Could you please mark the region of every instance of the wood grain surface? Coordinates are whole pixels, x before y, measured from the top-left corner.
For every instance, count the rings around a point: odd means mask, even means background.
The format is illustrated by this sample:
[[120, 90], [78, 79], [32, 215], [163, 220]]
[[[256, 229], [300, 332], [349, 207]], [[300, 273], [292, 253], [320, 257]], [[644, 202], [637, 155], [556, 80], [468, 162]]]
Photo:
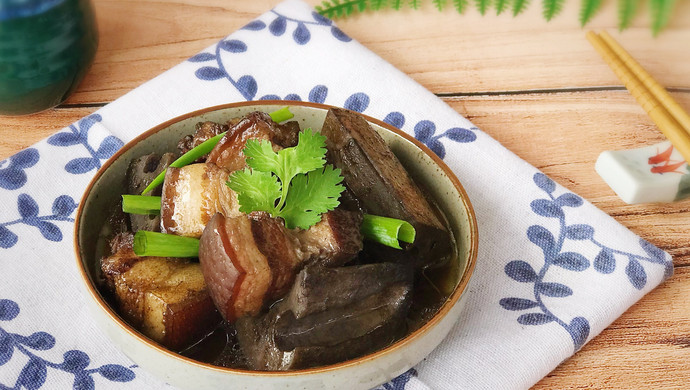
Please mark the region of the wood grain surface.
[[[336, 21], [345, 32], [419, 82], [508, 148], [569, 189], [581, 195], [639, 235], [674, 255], [675, 275], [643, 299], [572, 357], [535, 385], [534, 389], [629, 388], [688, 388], [690, 383], [690, 267], [690, 200], [669, 204], [625, 205], [594, 172], [594, 160], [604, 150], [635, 148], [665, 139], [585, 39], [577, 18], [579, 1], [567, 0], [563, 12], [548, 24], [542, 17], [540, 2], [534, 2], [525, 13], [514, 19], [508, 14], [496, 16], [492, 9], [483, 17], [471, 8], [462, 17], [450, 9], [438, 13], [427, 0], [423, 9], [367, 13]], [[275, 0], [238, 1], [218, 0], [95, 0], [101, 43], [94, 64], [78, 91], [65, 103], [54, 109], [23, 117], [0, 117], [0, 159], [5, 158], [92, 112], [227, 35], [279, 2]], [[648, 10], [641, 10], [630, 29], [620, 34], [616, 30], [616, 1], [608, 0], [587, 28], [609, 30], [656, 79], [669, 88], [682, 106], [690, 111], [690, 1], [678, 1], [671, 25], [656, 38], [651, 37]]]

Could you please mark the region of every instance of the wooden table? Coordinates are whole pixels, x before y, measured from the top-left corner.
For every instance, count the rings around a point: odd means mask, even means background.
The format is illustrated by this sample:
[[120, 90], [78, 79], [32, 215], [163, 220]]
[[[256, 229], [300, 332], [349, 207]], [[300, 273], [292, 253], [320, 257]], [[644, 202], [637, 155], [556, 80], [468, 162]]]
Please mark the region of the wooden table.
[[[516, 18], [490, 10], [483, 18], [474, 8], [459, 16], [452, 8], [440, 13], [427, 0], [422, 10], [387, 11], [357, 15], [337, 22], [343, 30], [433, 92], [511, 150], [572, 191], [583, 196], [636, 233], [674, 255], [675, 276], [640, 301], [580, 351], [537, 384], [534, 388], [687, 388], [690, 384], [690, 313], [690, 200], [671, 204], [625, 205], [595, 173], [593, 165], [600, 151], [631, 148], [655, 143], [665, 139], [587, 42], [577, 20], [579, 1], [567, 0], [562, 13], [548, 24], [541, 16], [541, 3], [534, 1], [526, 12]], [[25, 117], [0, 117], [0, 160], [20, 150], [97, 109], [180, 62], [238, 28], [276, 4], [277, 0], [234, 1], [222, 0], [95, 0], [101, 40], [95, 63], [79, 89], [67, 102], [52, 110]], [[621, 34], [615, 33], [616, 1], [607, 1], [588, 27], [595, 29], [606, 28], [663, 84], [686, 110], [690, 108], [690, 1], [678, 2], [672, 24], [655, 39], [650, 35], [648, 10], [640, 12], [632, 28]], [[320, 0], [307, 0], [314, 5]]]

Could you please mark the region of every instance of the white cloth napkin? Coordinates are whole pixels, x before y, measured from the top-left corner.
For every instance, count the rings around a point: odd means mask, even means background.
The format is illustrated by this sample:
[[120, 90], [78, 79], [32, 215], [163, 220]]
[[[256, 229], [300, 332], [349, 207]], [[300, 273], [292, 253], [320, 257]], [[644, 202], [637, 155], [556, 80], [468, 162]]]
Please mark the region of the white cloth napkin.
[[673, 272], [670, 256], [641, 239], [578, 196], [561, 187], [496, 142], [424, 88], [355, 41], [299, 0], [288, 0], [216, 44], [62, 131], [0, 163], [0, 388], [80, 388], [154, 389], [169, 387], [134, 365], [97, 329], [84, 305], [81, 283], [75, 270], [72, 245], [74, 211], [85, 187], [102, 163], [126, 142], [159, 123], [191, 111], [228, 102], [264, 99], [308, 100], [352, 109], [379, 118], [414, 135], [444, 159], [466, 188], [477, 214], [480, 242], [476, 269], [468, 289], [468, 304], [451, 334], [425, 361], [379, 389], [496, 389], [527, 388], [538, 381]]

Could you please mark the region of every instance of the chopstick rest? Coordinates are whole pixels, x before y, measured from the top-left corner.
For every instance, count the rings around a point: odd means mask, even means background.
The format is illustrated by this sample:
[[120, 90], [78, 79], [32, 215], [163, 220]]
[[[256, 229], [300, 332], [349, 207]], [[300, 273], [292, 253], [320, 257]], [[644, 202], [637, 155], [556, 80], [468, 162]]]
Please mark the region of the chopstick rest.
[[595, 165], [595, 170], [623, 201], [627, 203], [670, 202], [690, 197], [690, 168], [686, 162], [690, 160], [690, 117], [673, 99], [661, 85], [657, 82], [605, 31], [599, 35], [591, 31], [585, 35], [592, 45], [607, 63], [669, 141], [650, 146], [629, 150], [602, 152]]
[[660, 202], [672, 202], [690, 197], [690, 168], [681, 155], [668, 140], [654, 145], [635, 149], [614, 151], [606, 151], [600, 154], [595, 165], [595, 170], [622, 200], [629, 204]]

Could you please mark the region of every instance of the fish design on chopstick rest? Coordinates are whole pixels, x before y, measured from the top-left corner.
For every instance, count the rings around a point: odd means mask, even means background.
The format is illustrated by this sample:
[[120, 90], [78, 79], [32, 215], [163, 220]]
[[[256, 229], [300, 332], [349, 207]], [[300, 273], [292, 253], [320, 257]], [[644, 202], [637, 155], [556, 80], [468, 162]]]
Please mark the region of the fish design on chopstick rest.
[[595, 166], [596, 171], [621, 199], [627, 203], [670, 202], [681, 200], [690, 197], [690, 168], [678, 151], [667, 141], [654, 145], [635, 149], [603, 152], [599, 157]]
[[675, 170], [677, 169], [685, 164], [685, 162], [681, 157], [681, 161], [672, 160], [671, 157], [675, 148], [671, 145], [664, 151], [656, 154], [648, 159], [648, 164], [653, 166], [650, 170], [651, 173], [659, 174], [670, 173], [675, 173], [684, 174], [684, 172]]

